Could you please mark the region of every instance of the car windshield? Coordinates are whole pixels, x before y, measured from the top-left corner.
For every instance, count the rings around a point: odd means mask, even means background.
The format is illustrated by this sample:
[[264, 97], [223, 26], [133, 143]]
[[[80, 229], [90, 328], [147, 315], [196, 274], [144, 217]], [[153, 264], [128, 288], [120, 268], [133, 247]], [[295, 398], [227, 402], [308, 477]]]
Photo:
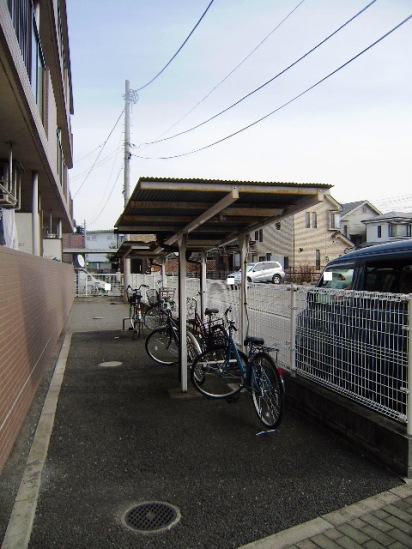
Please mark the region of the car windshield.
[[248, 264], [247, 267], [247, 272], [251, 271], [253, 268], [255, 264]]

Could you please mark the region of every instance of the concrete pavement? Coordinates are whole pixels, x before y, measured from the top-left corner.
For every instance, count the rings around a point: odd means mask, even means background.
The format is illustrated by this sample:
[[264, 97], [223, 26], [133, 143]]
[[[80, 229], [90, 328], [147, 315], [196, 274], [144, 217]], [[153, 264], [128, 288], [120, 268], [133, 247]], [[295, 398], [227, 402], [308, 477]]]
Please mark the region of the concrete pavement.
[[298, 548], [302, 549], [354, 547], [403, 549], [412, 547], [412, 487], [410, 483], [371, 461], [332, 433], [304, 417], [287, 405], [283, 423], [275, 433], [263, 434], [248, 394], [244, 394], [236, 404], [205, 399], [192, 390], [181, 394], [177, 369], [157, 366], [146, 356], [143, 338], [133, 340], [131, 332], [121, 330], [128, 308], [122, 302], [107, 297], [75, 302], [67, 323], [66, 332], [13, 453], [0, 479], [0, 537], [3, 549], [42, 548], [211, 548]]

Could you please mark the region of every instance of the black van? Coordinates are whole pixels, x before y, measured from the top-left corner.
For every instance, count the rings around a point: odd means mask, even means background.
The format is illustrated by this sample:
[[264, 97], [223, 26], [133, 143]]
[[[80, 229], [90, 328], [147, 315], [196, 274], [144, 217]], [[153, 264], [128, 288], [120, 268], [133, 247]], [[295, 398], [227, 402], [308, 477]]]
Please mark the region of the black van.
[[406, 381], [408, 332], [404, 329], [409, 323], [407, 299], [392, 294], [412, 294], [412, 240], [365, 247], [333, 260], [326, 266], [316, 287], [308, 291], [305, 309], [297, 316], [296, 329], [296, 366], [298, 372], [321, 382], [362, 402], [368, 401], [372, 407], [391, 417], [404, 416], [406, 408]]
[[317, 287], [340, 289], [350, 289], [364, 291], [400, 293], [408, 294], [412, 292], [412, 239], [405, 241], [400, 241], [371, 246], [349, 253], [333, 260], [326, 266], [318, 283]]

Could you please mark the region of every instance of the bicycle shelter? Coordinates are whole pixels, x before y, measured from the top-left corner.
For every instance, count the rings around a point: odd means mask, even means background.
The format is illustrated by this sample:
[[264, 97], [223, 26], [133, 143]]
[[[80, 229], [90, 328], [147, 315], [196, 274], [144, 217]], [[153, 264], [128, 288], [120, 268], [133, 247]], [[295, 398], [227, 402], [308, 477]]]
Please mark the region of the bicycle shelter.
[[[165, 276], [164, 258], [172, 252], [178, 253], [179, 265], [178, 297], [180, 311], [184, 311], [186, 302], [186, 253], [198, 252], [201, 258], [200, 271], [201, 311], [204, 311], [206, 300], [206, 258], [208, 252], [238, 241], [242, 270], [246, 273], [247, 251], [250, 235], [255, 231], [323, 201], [332, 186], [327, 184], [310, 184], [167, 178], [140, 177], [123, 212], [115, 224], [115, 234], [155, 235], [151, 246], [133, 241], [124, 241], [116, 254], [125, 258], [159, 258], [162, 264], [162, 275]], [[180, 345], [181, 391], [187, 392], [186, 320], [180, 314]], [[246, 277], [243, 275], [239, 294], [240, 332], [242, 342], [246, 333], [246, 296], [247, 288]]]

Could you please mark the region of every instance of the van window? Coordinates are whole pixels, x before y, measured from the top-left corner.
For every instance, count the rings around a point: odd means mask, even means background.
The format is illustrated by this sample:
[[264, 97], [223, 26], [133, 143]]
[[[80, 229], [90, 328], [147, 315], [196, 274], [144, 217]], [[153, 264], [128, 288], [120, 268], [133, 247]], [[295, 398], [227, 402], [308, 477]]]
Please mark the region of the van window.
[[387, 262], [381, 262], [366, 265], [365, 282], [365, 291], [373, 291], [397, 293], [408, 293], [412, 292], [412, 265], [408, 264], [410, 260], [405, 263], [391, 262], [390, 266]]
[[321, 281], [320, 280], [319, 286], [323, 288], [340, 289], [352, 289], [352, 283], [354, 268], [349, 266], [337, 266], [335, 267], [331, 266], [324, 271]]

